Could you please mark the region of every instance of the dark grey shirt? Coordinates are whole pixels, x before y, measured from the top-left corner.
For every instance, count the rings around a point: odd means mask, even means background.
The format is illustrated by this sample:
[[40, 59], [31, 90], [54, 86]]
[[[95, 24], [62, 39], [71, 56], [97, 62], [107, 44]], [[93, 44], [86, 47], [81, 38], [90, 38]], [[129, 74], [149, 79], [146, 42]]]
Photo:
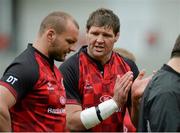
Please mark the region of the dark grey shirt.
[[167, 65], [164, 65], [156, 74], [146, 88], [143, 96], [140, 111], [139, 120], [138, 131], [144, 132], [148, 131], [157, 132], [176, 132], [180, 131], [180, 73], [177, 72]]

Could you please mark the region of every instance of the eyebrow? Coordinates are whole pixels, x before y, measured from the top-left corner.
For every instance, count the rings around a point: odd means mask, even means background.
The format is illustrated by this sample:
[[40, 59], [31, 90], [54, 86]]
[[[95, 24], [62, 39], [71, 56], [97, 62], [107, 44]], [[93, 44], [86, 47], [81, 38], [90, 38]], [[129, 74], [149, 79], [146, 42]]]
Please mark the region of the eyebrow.
[[66, 38], [66, 42], [67, 41], [71, 43], [73, 43], [77, 42], [77, 39], [73, 38]]

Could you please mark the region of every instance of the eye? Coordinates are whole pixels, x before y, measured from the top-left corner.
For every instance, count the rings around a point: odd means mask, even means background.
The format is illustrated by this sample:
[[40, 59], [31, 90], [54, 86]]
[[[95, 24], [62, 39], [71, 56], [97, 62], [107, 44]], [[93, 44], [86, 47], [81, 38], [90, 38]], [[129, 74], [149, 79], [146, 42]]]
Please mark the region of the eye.
[[93, 32], [89, 33], [95, 36], [99, 35], [99, 33], [97, 32]]
[[109, 38], [113, 37], [112, 36], [111, 34], [104, 33], [103, 36]]
[[74, 44], [76, 41], [70, 39], [66, 39], [66, 42], [69, 44]]

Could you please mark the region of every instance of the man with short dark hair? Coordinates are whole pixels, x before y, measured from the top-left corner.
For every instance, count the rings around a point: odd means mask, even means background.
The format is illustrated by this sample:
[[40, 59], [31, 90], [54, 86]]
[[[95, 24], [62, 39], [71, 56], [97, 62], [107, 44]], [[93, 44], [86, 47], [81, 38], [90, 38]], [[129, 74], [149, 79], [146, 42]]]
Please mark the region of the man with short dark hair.
[[0, 81], [0, 131], [27, 132], [44, 132], [65, 131], [66, 125], [66, 115], [65, 108], [66, 98], [64, 86], [62, 85], [63, 79], [58, 69], [54, 64], [54, 60], [59, 61], [64, 61], [66, 54], [74, 50], [74, 46], [77, 41], [79, 31], [79, 27], [77, 23], [72, 16], [64, 12], [58, 11], [50, 13], [47, 17], [45, 17], [41, 24], [37, 39], [34, 44], [29, 44], [27, 49], [23, 52], [9, 65], [5, 71], [3, 76]]
[[180, 132], [180, 35], [179, 35], [176, 41], [173, 49], [171, 53], [171, 57], [167, 64], [164, 64], [161, 68], [155, 75], [152, 79], [152, 81], [150, 82], [145, 90], [142, 100], [140, 113], [139, 118], [139, 122], [138, 131], [143, 132]]
[[[140, 72], [139, 77], [138, 74], [139, 72], [135, 63], [129, 59], [121, 57], [121, 56], [113, 51], [113, 47], [115, 43], [119, 37], [120, 24], [118, 16], [111, 10], [103, 8], [100, 8], [93, 12], [92, 12], [87, 21], [86, 28], [86, 34], [88, 45], [81, 48], [80, 51], [71, 57], [60, 66], [60, 71], [62, 72], [64, 79], [64, 85], [66, 90], [67, 98], [66, 110], [67, 112], [67, 127], [72, 131], [86, 131], [105, 132], [113, 131], [111, 132], [123, 131], [123, 120], [126, 108], [128, 107], [133, 120], [135, 123], [137, 116], [139, 99], [149, 79], [143, 80], [142, 79], [144, 72]], [[134, 82], [132, 90], [130, 90], [133, 81], [136, 77], [138, 82]]]

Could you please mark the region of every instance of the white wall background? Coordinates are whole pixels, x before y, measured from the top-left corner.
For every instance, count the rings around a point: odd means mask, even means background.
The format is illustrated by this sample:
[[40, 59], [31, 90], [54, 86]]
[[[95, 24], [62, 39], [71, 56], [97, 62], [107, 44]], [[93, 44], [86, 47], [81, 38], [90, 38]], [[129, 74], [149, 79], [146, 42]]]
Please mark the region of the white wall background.
[[[0, 70], [0, 74], [1, 74], [12, 59], [27, 47], [27, 43], [35, 40], [39, 27], [41, 21], [46, 15], [52, 11], [58, 10], [62, 10], [67, 12], [71, 14], [76, 18], [79, 23], [81, 30], [81, 34], [85, 32], [85, 27], [86, 21], [90, 13], [96, 9], [100, 7], [104, 7], [112, 9], [119, 17], [121, 22], [121, 29], [120, 38], [114, 47], [120, 47], [125, 48], [134, 53], [136, 57], [136, 62], [140, 70], [144, 67], [149, 75], [153, 70], [159, 69], [162, 65], [162, 64], [167, 62], [169, 58], [171, 50], [174, 44], [176, 38], [180, 32], [180, 0], [18, 0], [18, 22], [16, 34], [18, 46], [18, 52], [14, 54], [7, 54], [3, 53], [2, 57], [0, 56], [1, 65]], [[152, 31], [158, 34], [158, 38], [157, 42], [153, 45], [149, 45], [146, 40], [148, 31]], [[9, 58], [4, 61], [4, 57]]]

